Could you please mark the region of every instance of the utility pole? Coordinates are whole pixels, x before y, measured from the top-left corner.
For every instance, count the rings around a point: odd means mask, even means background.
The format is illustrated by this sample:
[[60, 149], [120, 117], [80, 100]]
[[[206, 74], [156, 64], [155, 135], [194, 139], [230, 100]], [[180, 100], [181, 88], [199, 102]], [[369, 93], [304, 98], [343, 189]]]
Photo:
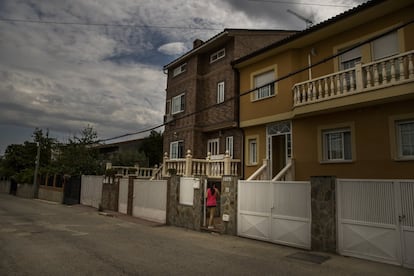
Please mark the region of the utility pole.
[[37, 154], [35, 164], [34, 180], [33, 184], [34, 190], [34, 198], [38, 198], [38, 194], [39, 186], [37, 181], [37, 177], [39, 168], [40, 158], [40, 144], [41, 143], [37, 142]]

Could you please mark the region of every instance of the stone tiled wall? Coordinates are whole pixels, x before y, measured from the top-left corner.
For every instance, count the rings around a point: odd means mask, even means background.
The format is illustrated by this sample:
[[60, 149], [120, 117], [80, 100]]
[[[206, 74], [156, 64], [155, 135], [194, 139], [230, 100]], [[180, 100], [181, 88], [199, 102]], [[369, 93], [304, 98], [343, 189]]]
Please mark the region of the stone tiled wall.
[[311, 178], [311, 210], [312, 214], [311, 237], [311, 246], [312, 250], [330, 252], [336, 253], [336, 195], [335, 184], [336, 180], [335, 177], [327, 176], [316, 176]]
[[200, 189], [194, 189], [194, 193], [193, 206], [183, 205], [179, 203], [179, 196], [180, 176], [172, 176], [168, 181], [167, 204], [167, 224], [180, 227], [196, 230], [200, 230], [203, 218], [203, 212], [202, 208], [203, 198], [202, 199], [203, 194], [202, 192], [203, 188], [204, 178], [200, 179]]
[[221, 186], [221, 213], [223, 218], [223, 215], [228, 215], [230, 221], [223, 221], [224, 227], [224, 233], [231, 235], [237, 235], [237, 189], [238, 177], [228, 176], [223, 176]]

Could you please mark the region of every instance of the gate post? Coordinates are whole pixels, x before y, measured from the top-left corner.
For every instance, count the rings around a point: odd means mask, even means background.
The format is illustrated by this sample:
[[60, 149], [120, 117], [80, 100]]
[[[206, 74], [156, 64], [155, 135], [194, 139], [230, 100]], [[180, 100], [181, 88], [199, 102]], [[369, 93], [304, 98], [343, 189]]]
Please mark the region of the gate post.
[[333, 176], [314, 176], [310, 178], [311, 186], [311, 212], [312, 216], [311, 225], [311, 249], [317, 251], [322, 251], [336, 253], [337, 249], [337, 232], [336, 203], [336, 178]]
[[239, 178], [236, 176], [223, 176], [222, 178], [220, 199], [221, 203], [220, 205], [221, 209], [220, 212], [222, 216], [223, 223], [225, 226], [224, 233], [231, 235], [237, 235], [237, 187]]

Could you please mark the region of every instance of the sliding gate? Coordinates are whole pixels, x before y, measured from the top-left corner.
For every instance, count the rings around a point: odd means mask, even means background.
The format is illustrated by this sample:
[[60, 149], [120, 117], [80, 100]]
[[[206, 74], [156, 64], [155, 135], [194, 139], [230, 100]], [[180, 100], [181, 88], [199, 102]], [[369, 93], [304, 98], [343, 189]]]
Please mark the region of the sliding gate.
[[238, 235], [250, 238], [267, 241], [301, 248], [310, 249], [311, 243], [311, 203], [310, 182], [288, 181], [244, 181], [240, 180], [238, 183], [238, 210], [237, 225]]
[[339, 253], [343, 255], [353, 256], [383, 262], [404, 265], [404, 266], [414, 268], [414, 180], [368, 180], [340, 179], [337, 181], [338, 219], [338, 237]]

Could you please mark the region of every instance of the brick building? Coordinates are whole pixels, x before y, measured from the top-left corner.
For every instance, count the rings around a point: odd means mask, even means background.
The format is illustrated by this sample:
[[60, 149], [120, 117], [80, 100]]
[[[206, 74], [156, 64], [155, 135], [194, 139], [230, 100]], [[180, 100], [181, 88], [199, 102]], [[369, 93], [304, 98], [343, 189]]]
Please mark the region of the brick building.
[[170, 159], [184, 158], [187, 150], [191, 150], [193, 158], [205, 158], [210, 151], [212, 159], [221, 159], [227, 150], [234, 159], [242, 159], [242, 150], [243, 136], [238, 126], [238, 99], [237, 94], [239, 81], [236, 73], [232, 70], [231, 62], [236, 59], [295, 33], [294, 31], [227, 29], [205, 42], [197, 39], [193, 44], [193, 49], [165, 66], [163, 70], [168, 71], [166, 103], [164, 143], [164, 152], [168, 153]]

